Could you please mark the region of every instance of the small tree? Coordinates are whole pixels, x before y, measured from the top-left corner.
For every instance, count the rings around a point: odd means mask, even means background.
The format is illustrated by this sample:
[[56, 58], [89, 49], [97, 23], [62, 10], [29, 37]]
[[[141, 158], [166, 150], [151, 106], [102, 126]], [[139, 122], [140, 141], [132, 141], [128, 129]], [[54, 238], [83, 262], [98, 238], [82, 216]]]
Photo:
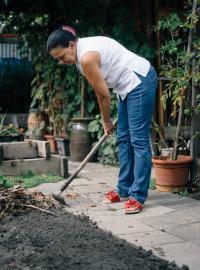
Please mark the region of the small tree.
[[[173, 147], [172, 159], [176, 161], [178, 148], [180, 141], [180, 136], [181, 126], [185, 117], [187, 117], [199, 112], [199, 104], [196, 104], [196, 107], [192, 107], [190, 102], [192, 94], [191, 92], [192, 84], [198, 85], [200, 81], [200, 74], [199, 69], [191, 67], [195, 66], [200, 67], [200, 39], [196, 32], [196, 26], [199, 20], [197, 13], [196, 15], [197, 5], [197, 0], [193, 0], [192, 10], [190, 10], [185, 14], [180, 17], [177, 13], [171, 13], [167, 19], [160, 20], [156, 30], [164, 30], [166, 38], [164, 44], [161, 45], [160, 52], [162, 61], [161, 70], [161, 75], [164, 75], [168, 79], [168, 83], [166, 85], [166, 89], [162, 95], [162, 99], [164, 110], [166, 107], [166, 101], [171, 98], [173, 105], [171, 115], [177, 120], [177, 124]], [[198, 95], [197, 98], [197, 103], [199, 103]], [[191, 0], [187, 2], [190, 4]]]

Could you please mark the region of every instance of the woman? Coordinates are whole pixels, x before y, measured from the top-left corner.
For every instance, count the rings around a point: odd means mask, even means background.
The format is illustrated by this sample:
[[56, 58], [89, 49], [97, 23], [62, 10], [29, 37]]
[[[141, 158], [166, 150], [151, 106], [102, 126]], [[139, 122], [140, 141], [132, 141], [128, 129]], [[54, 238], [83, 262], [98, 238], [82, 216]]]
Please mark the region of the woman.
[[81, 38], [77, 38], [75, 31], [72, 27], [66, 26], [62, 26], [50, 34], [47, 43], [47, 49], [51, 56], [61, 64], [71, 65], [75, 64], [79, 70], [86, 78], [93, 88], [96, 94], [102, 116], [104, 131], [108, 136], [113, 132], [114, 128], [113, 124], [110, 118], [110, 87], [118, 95], [118, 117], [117, 138], [119, 150], [119, 174], [118, 183], [116, 189], [111, 191], [106, 194], [105, 203], [112, 203], [125, 201], [125, 214], [140, 213], [147, 197], [151, 171], [151, 154], [149, 138], [150, 124], [153, 113], [157, 83], [157, 76], [154, 69], [147, 60], [131, 52], [116, 41], [107, 37], [100, 36]]

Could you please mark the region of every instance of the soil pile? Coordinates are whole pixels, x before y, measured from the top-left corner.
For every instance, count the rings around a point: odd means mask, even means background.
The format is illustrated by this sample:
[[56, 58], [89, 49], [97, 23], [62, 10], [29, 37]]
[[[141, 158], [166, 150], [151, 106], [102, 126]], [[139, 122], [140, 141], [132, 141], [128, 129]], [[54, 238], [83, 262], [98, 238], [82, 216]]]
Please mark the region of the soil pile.
[[188, 270], [189, 268], [185, 266], [179, 268], [174, 264], [163, 260], [153, 255], [151, 251], [146, 251], [139, 247], [137, 247], [115, 237], [110, 233], [105, 232], [100, 229], [85, 216], [76, 216], [58, 209], [56, 211], [57, 216], [50, 215], [37, 210], [15, 216], [9, 215], [0, 221], [0, 270], [6, 270], [10, 269], [21, 270], [70, 270], [74, 269], [83, 270], [159, 270]]

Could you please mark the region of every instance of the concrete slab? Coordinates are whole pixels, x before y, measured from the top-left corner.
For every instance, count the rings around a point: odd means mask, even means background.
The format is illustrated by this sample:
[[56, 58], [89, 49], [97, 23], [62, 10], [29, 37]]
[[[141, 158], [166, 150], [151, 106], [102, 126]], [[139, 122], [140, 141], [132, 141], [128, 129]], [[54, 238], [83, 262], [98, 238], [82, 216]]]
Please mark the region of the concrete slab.
[[200, 241], [192, 241], [195, 245], [200, 246]]
[[[73, 189], [82, 194], [100, 193], [105, 194], [108, 190], [108, 188], [102, 185], [102, 186], [95, 184], [91, 184], [91, 183], [87, 185], [78, 186], [78, 185]], [[76, 181], [75, 179], [74, 181]]]
[[199, 217], [192, 219], [191, 218], [188, 214], [188, 216], [182, 214], [184, 213], [180, 212], [174, 212], [172, 208], [171, 211], [167, 213], [159, 214], [161, 215], [148, 216], [140, 215], [139, 217], [140, 221], [144, 223], [160, 230], [165, 230], [169, 232], [172, 232], [177, 228], [185, 226], [194, 222], [198, 222], [199, 221]]
[[195, 241], [199, 241], [200, 243], [200, 222], [197, 223], [189, 224], [188, 224], [176, 227], [173, 229], [172, 233], [177, 236], [183, 239], [187, 240], [191, 242]]
[[183, 242], [183, 239], [180, 238], [172, 235], [168, 233], [154, 229], [151, 227], [149, 227], [153, 230], [145, 231], [140, 231], [136, 233], [127, 233], [120, 236], [122, 238], [126, 240], [131, 243], [144, 247], [148, 247], [148, 249], [152, 249], [152, 248], [155, 244], [156, 246], [159, 245], [159, 246], [165, 244], [174, 243]]
[[191, 208], [192, 207], [195, 206], [199, 204], [199, 202], [190, 198], [175, 195], [174, 198], [165, 198], [158, 200], [160, 201], [156, 200], [156, 202], [157, 204], [162, 205], [168, 207], [173, 208], [173, 209], [178, 211], [183, 210], [188, 207], [189, 204]]
[[92, 193], [89, 193], [82, 195], [85, 196], [89, 199], [95, 202], [95, 203], [102, 204], [102, 201], [104, 197], [104, 194], [103, 193], [96, 192]]
[[32, 190], [41, 192], [45, 195], [49, 195], [53, 193], [57, 193], [56, 194], [60, 192], [60, 189], [62, 185], [65, 182], [63, 181], [59, 181], [59, 182], [48, 184], [50, 183], [47, 183], [41, 184], [29, 190]]
[[187, 206], [186, 204], [185, 208], [181, 211], [179, 212], [182, 213], [184, 217], [189, 217], [191, 221], [195, 222], [200, 221], [200, 201], [196, 200], [193, 201], [195, 201], [195, 205], [193, 205], [191, 209], [190, 205]]
[[95, 212], [90, 212], [88, 216], [94, 221], [97, 222], [98, 226], [103, 229], [107, 231], [111, 231], [113, 234], [117, 235], [121, 235], [127, 233], [145, 232], [149, 232], [153, 230], [152, 227], [149, 226], [141, 223], [137, 221], [132, 220], [125, 217], [122, 220], [121, 216], [119, 216], [112, 214], [112, 211], [108, 216], [106, 212], [106, 215], [100, 215]]
[[146, 246], [146, 249], [152, 249], [153, 253], [160, 257], [168, 260], [175, 261], [177, 265], [181, 266], [185, 264], [186, 265], [188, 265], [190, 270], [198, 270], [200, 269], [199, 264], [200, 266], [200, 247], [192, 243], [188, 242], [180, 242], [178, 243], [172, 243], [155, 246]]
[[82, 178], [80, 176], [76, 177], [71, 183], [70, 186], [74, 188], [75, 190], [76, 186], [87, 186], [91, 184], [94, 184], [90, 179]]
[[[136, 217], [137, 219], [142, 221], [143, 223], [143, 219], [147, 217], [149, 217], [151, 219], [155, 217], [159, 218], [161, 215], [165, 215], [165, 217], [167, 217], [169, 213], [173, 212], [174, 210], [170, 208], [158, 205], [152, 205], [148, 206], [149, 205], [145, 206], [143, 210], [140, 215], [136, 215]], [[150, 223], [149, 225], [151, 225]]]

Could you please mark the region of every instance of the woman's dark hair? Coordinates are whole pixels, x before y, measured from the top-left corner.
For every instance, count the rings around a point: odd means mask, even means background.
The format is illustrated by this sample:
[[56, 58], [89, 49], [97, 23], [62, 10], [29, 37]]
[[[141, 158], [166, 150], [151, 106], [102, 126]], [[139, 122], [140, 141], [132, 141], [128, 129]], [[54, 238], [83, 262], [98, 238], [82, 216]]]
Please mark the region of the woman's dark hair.
[[75, 30], [72, 27], [68, 26], [61, 26], [60, 28], [52, 32], [49, 36], [47, 42], [47, 51], [49, 52], [53, 49], [59, 46], [64, 47], [64, 48], [69, 46], [69, 42], [71, 41], [75, 41], [77, 38]]

